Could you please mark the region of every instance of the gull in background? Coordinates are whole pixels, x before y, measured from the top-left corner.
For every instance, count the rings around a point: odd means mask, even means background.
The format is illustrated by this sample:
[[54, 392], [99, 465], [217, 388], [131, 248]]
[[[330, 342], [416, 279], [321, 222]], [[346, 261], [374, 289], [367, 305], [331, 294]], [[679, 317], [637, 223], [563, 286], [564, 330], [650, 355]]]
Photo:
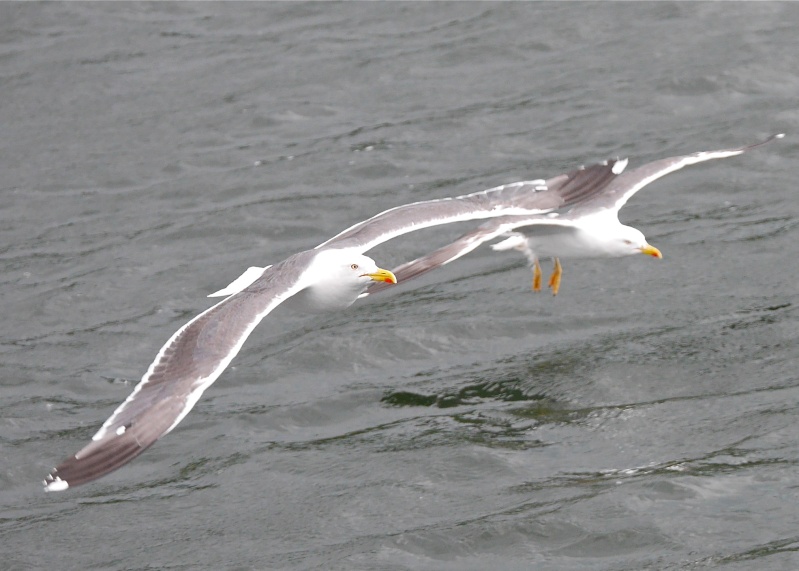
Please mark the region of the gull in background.
[[[758, 143], [738, 148], [701, 152], [657, 160], [624, 172], [627, 160], [615, 162], [612, 166], [612, 177], [605, 178], [605, 185], [564, 213], [553, 212], [548, 214], [510, 215], [493, 218], [449, 244], [419, 258], [401, 265], [393, 270], [399, 282], [403, 283], [460, 258], [487, 241], [502, 237], [506, 239], [491, 246], [495, 250], [519, 250], [526, 256], [533, 270], [533, 291], [541, 290], [541, 272], [539, 258], [553, 258], [555, 267], [548, 282], [554, 296], [558, 294], [563, 270], [559, 258], [619, 257], [640, 254], [662, 258], [661, 251], [647, 243], [642, 232], [635, 228], [621, 224], [618, 218], [619, 211], [634, 194], [659, 178], [688, 166], [706, 161], [736, 156], [780, 138], [785, 134], [775, 134]], [[374, 283], [360, 297], [368, 296], [383, 290], [384, 284]]]

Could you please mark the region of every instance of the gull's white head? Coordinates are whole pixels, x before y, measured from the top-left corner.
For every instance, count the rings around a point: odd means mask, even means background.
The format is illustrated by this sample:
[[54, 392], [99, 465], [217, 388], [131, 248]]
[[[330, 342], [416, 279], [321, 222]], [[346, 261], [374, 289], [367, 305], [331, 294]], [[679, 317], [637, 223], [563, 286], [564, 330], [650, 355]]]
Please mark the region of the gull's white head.
[[372, 281], [378, 281], [396, 283], [396, 278], [392, 272], [378, 267], [375, 261], [369, 257], [364, 255], [350, 252], [346, 250], [336, 250], [332, 249], [320, 252], [316, 257], [314, 265], [320, 264], [325, 275], [325, 280], [334, 280], [344, 283], [352, 284], [359, 289], [364, 288]]
[[312, 312], [332, 310], [347, 307], [352, 304], [371, 282], [376, 281], [398, 283], [392, 272], [378, 267], [374, 260], [364, 255], [346, 250], [321, 250], [314, 258], [307, 271], [308, 287], [297, 296], [304, 310]]
[[642, 232], [635, 228], [624, 225], [619, 225], [616, 232], [606, 238], [605, 245], [608, 254], [612, 256], [624, 256], [636, 254], [645, 254], [661, 259], [662, 255], [658, 249], [648, 243]]

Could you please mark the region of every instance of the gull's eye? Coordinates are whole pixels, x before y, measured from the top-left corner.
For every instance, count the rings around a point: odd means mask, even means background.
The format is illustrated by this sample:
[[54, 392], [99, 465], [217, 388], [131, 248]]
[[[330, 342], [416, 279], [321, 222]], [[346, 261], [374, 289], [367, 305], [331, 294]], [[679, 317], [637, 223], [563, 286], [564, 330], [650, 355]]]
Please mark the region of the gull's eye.
[[625, 239], [624, 242], [627, 245], [632, 245], [632, 241], [628, 240]]
[[359, 268], [358, 264], [353, 263], [351, 266], [352, 271], [353, 270], [357, 270]]

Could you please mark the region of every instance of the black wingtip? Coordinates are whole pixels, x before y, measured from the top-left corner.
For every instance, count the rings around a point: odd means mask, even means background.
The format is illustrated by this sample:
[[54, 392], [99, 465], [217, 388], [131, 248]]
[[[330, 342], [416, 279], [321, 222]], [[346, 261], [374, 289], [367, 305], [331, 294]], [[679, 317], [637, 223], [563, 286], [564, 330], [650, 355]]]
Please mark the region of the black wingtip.
[[47, 477], [44, 481], [45, 491], [61, 491], [93, 481], [121, 467], [143, 452], [143, 448], [134, 441], [119, 442], [128, 439], [116, 438], [112, 446], [100, 448], [96, 452], [83, 456], [74, 455], [57, 466]]
[[46, 491], [61, 491], [93, 481], [123, 466], [138, 456], [157, 440], [161, 433], [146, 426], [139, 425], [137, 429], [129, 429], [123, 433], [114, 435], [92, 442], [76, 454], [70, 457], [58, 465], [46, 478], [43, 483]]
[[786, 136], [785, 133], [778, 133], [770, 136], [760, 142], [745, 146], [740, 148], [740, 150], [745, 152], [758, 147], [762, 146], [771, 142], [775, 140], [784, 138]]
[[564, 181], [559, 187], [550, 188], [559, 194], [564, 202], [563, 206], [568, 206], [584, 201], [600, 192], [605, 188], [620, 174], [621, 170], [617, 171], [616, 164], [626, 164], [626, 160], [622, 161], [617, 159], [605, 161], [568, 172]]

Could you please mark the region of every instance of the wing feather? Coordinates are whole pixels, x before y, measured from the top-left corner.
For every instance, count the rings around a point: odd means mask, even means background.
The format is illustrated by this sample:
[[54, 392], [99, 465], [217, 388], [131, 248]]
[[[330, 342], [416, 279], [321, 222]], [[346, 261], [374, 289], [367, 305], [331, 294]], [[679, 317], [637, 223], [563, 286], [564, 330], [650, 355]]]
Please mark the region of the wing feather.
[[782, 138], [785, 134], [775, 134], [760, 142], [736, 148], [711, 151], [703, 151], [687, 155], [671, 157], [654, 161], [619, 175], [603, 192], [599, 193], [575, 206], [569, 213], [574, 216], [580, 216], [594, 213], [600, 210], [607, 210], [616, 214], [633, 195], [646, 186], [660, 178], [690, 165], [712, 160], [736, 156], [766, 144], [776, 139]]
[[263, 275], [246, 289], [223, 300], [197, 316], [177, 331], [162, 348], [133, 392], [105, 422], [89, 444], [56, 467], [44, 481], [48, 490], [60, 490], [96, 479], [122, 466], [140, 454], [160, 438], [172, 430], [190, 411], [204, 392], [221, 374], [242, 347], [247, 338], [262, 319], [281, 303], [306, 287], [305, 261], [314, 253], [303, 252], [265, 271]]
[[545, 213], [568, 206], [591, 196], [604, 187], [618, 175], [613, 171], [617, 161], [608, 161], [591, 167], [576, 169], [548, 180], [521, 181], [462, 196], [418, 202], [389, 209], [353, 226], [316, 247], [352, 248], [362, 253], [386, 241], [406, 233], [442, 224], [512, 215], [532, 215]]
[[[574, 222], [565, 218], [549, 218], [553, 215], [532, 215], [530, 216], [510, 216], [490, 220], [476, 229], [466, 233], [454, 241], [430, 253], [396, 267], [392, 271], [396, 277], [398, 284], [402, 284], [412, 279], [418, 278], [471, 252], [486, 242], [502, 236], [507, 236], [518, 228], [529, 228], [533, 226], [555, 226], [561, 228], [571, 228], [575, 226]], [[383, 291], [390, 284], [376, 283], [370, 285], [359, 297], [364, 297]]]

